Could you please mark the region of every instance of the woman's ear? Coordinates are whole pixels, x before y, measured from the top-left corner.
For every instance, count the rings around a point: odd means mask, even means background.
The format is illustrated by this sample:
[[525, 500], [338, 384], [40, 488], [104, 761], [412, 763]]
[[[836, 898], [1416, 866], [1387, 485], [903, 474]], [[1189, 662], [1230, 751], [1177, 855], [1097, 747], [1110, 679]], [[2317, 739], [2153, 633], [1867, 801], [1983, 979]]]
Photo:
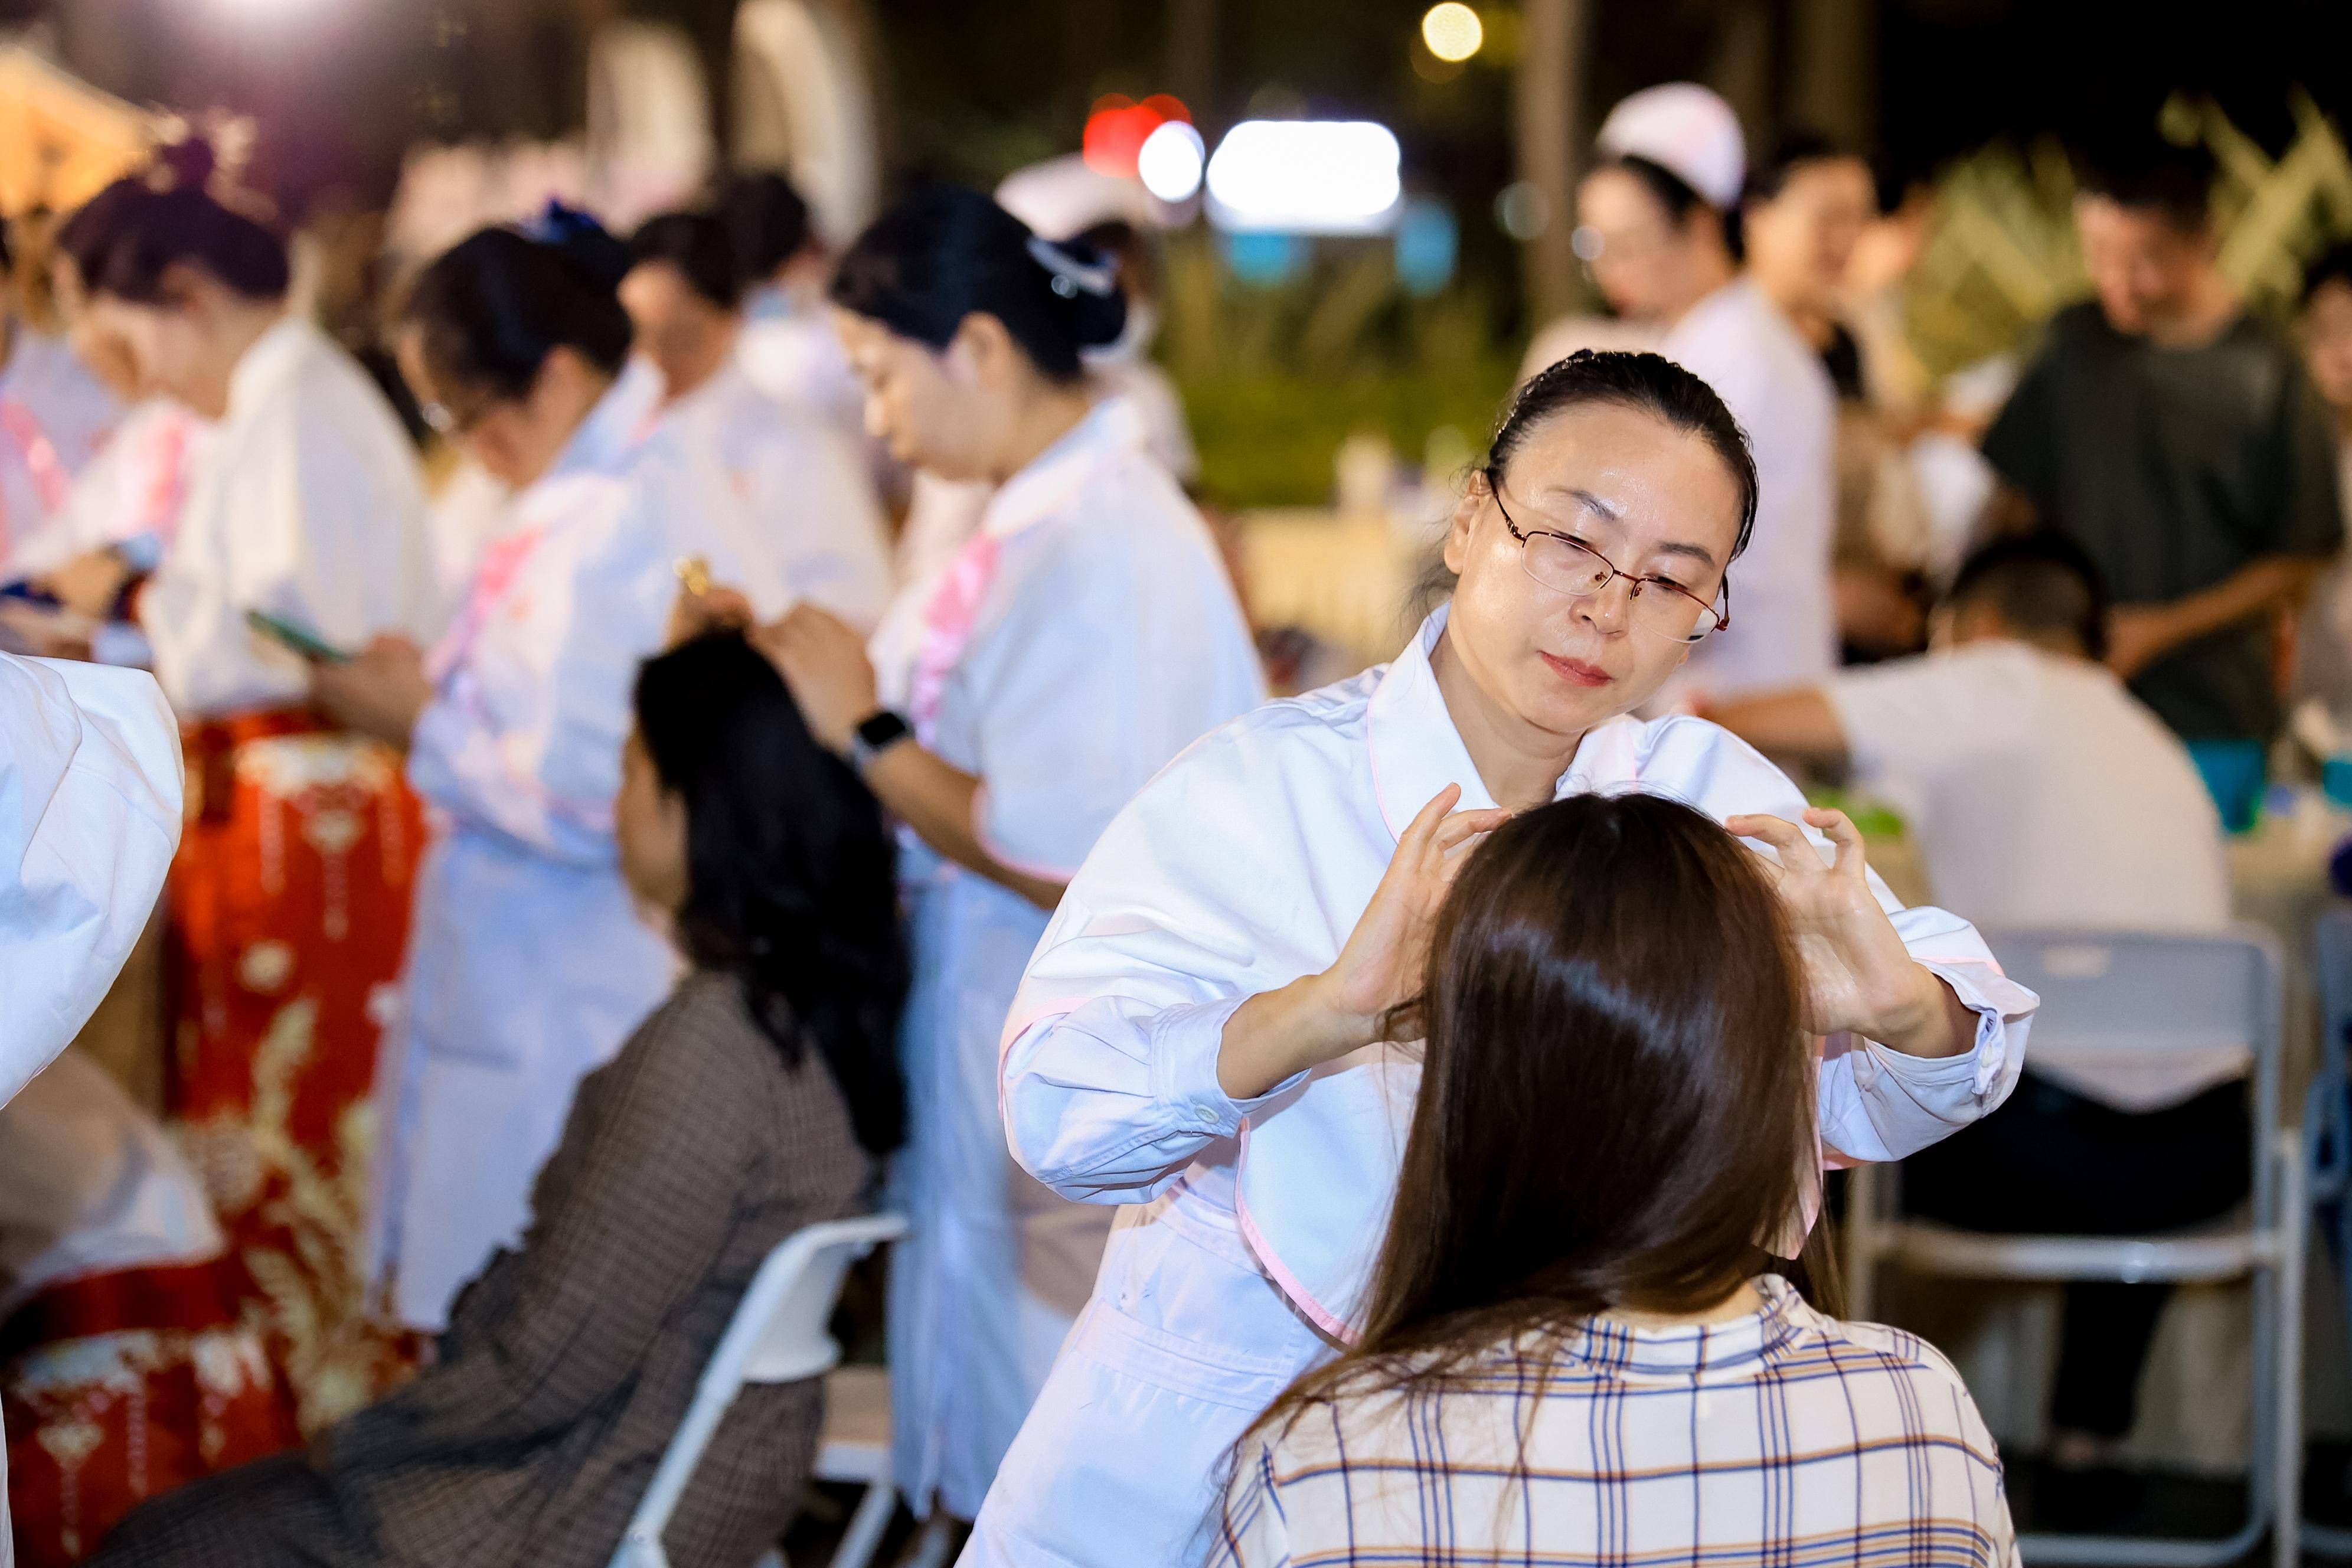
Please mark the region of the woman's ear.
[[1000, 319], [987, 312], [976, 311], [965, 315], [950, 344], [947, 356], [951, 368], [961, 363], [976, 384], [992, 394], [1001, 394], [1012, 390], [1029, 369], [1026, 359]]
[[1484, 469], [1472, 472], [1452, 514], [1443, 552], [1445, 567], [1459, 576], [1468, 557], [1472, 536], [1478, 516], [1491, 493], [1490, 480]]

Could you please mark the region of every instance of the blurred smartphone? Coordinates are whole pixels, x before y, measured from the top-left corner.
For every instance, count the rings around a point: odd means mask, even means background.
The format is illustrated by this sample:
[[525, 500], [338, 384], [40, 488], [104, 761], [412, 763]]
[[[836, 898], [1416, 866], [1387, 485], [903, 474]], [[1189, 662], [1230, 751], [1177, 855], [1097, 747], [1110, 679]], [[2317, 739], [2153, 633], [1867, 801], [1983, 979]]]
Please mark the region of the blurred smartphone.
[[258, 610], [248, 610], [246, 615], [247, 623], [256, 632], [278, 643], [304, 658], [329, 664], [341, 664], [351, 661], [352, 654], [325, 642], [303, 628]]

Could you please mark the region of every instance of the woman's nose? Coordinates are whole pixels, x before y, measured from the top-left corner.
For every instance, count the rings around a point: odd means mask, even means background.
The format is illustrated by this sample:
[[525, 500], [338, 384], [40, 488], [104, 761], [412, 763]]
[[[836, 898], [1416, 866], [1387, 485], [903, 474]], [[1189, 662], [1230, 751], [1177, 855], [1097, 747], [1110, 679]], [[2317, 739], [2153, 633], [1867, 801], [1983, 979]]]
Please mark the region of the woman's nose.
[[1618, 635], [1629, 626], [1633, 609], [1631, 581], [1621, 575], [1612, 578], [1593, 593], [1573, 602], [1577, 616], [1603, 635]]

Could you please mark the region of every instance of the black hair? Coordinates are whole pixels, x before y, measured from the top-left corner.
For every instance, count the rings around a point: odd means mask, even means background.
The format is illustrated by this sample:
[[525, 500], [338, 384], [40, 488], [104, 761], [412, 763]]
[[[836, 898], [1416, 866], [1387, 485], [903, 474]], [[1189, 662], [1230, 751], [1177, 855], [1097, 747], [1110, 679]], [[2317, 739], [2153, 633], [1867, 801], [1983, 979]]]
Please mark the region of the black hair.
[[1843, 144], [1820, 132], [1801, 130], [1790, 132], [1776, 142], [1769, 156], [1750, 171], [1743, 193], [1743, 202], [1769, 202], [1781, 195], [1796, 174], [1808, 165], [1850, 160], [1863, 162], [1861, 155]]
[[566, 346], [606, 374], [617, 374], [626, 362], [632, 337], [631, 322], [614, 292], [618, 279], [608, 247], [620, 248], [600, 229], [574, 232], [550, 243], [508, 228], [493, 226], [473, 234], [428, 265], [416, 279], [404, 310], [404, 321], [422, 332], [422, 349], [436, 381], [478, 390], [503, 399], [527, 396], [550, 353]]
[[151, 170], [116, 180], [74, 214], [59, 232], [57, 247], [72, 259], [86, 291], [143, 305], [165, 303], [165, 276], [176, 266], [196, 267], [237, 295], [262, 302], [283, 299], [292, 277], [286, 245], [272, 226], [219, 199], [208, 187], [215, 168], [210, 148], [198, 140], [161, 150]]
[[2130, 209], [2157, 213], [2183, 232], [2204, 230], [2210, 221], [2210, 201], [2217, 165], [2203, 145], [2181, 146], [2153, 135], [2093, 150], [2079, 161], [2077, 178], [2080, 190]]
[[894, 846], [877, 804], [847, 764], [816, 743], [777, 671], [737, 633], [699, 637], [644, 663], [633, 700], [639, 737], [665, 788], [682, 798], [687, 816], [688, 893], [677, 923], [680, 945], [695, 965], [738, 978], [753, 1017], [792, 1066], [813, 1043], [843, 1093], [860, 1145], [879, 1155], [904, 1140], [905, 1100], [895, 1034], [908, 983], [908, 963], [898, 911]]
[[2352, 241], [2333, 246], [2312, 262], [2305, 271], [2299, 303], [2306, 308], [2320, 289], [2330, 283], [2340, 283], [2352, 288]]
[[1604, 160], [1596, 167], [1618, 169], [1634, 177], [1662, 206], [1675, 225], [1679, 226], [1695, 209], [1713, 210], [1713, 204], [1685, 179], [1664, 165], [1640, 154], [1623, 153]]
[[1058, 384], [1073, 384], [1083, 374], [1081, 351], [1115, 342], [1125, 326], [1126, 304], [1112, 261], [1076, 242], [1046, 243], [989, 196], [962, 187], [940, 186], [911, 198], [875, 221], [844, 255], [830, 289], [835, 303], [935, 350], [946, 348], [967, 316], [981, 311], [995, 317], [1045, 377]]
[[1581, 350], [1538, 373], [1519, 388], [1496, 426], [1484, 472], [1494, 484], [1535, 428], [1563, 410], [1585, 405], [1608, 405], [1646, 413], [1707, 442], [1728, 469], [1740, 494], [1741, 516], [1732, 552], [1734, 559], [1746, 550], [1753, 533], [1759, 501], [1759, 475], [1747, 436], [1711, 385], [1681, 365], [1653, 353], [1600, 352]]
[[717, 193], [716, 211], [727, 228], [733, 248], [736, 272], [746, 283], [765, 281], [812, 243], [814, 230], [808, 204], [790, 180], [780, 173], [763, 171], [732, 175]]
[[698, 297], [718, 309], [732, 311], [741, 301], [743, 279], [739, 276], [731, 240], [724, 223], [715, 215], [680, 211], [658, 215], [641, 224], [627, 244], [633, 267], [656, 263], [673, 267]]
[[2104, 659], [2107, 648], [2106, 627], [2108, 599], [2103, 575], [2093, 559], [2074, 540], [2049, 529], [2026, 535], [1999, 540], [1978, 551], [1964, 563], [1945, 598], [1952, 608], [1980, 603], [1993, 609], [2011, 629], [2031, 639], [2063, 638], [2075, 642], [2088, 658]]

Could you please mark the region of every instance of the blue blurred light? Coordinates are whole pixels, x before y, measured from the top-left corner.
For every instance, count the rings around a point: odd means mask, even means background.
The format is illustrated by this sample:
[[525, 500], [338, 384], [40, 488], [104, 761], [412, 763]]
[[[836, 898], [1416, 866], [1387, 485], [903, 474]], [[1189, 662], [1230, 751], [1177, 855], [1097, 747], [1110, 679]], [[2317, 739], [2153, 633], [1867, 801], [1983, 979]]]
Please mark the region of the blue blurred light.
[[1396, 272], [1406, 291], [1417, 295], [1432, 295], [1443, 289], [1453, 278], [1457, 264], [1459, 226], [1450, 207], [1441, 200], [1428, 196], [1413, 196], [1405, 202], [1394, 237]]
[[1272, 286], [1289, 281], [1304, 270], [1307, 257], [1307, 246], [1301, 237], [1289, 233], [1261, 231], [1228, 231], [1220, 237], [1226, 264], [1242, 281], [1263, 286]]

